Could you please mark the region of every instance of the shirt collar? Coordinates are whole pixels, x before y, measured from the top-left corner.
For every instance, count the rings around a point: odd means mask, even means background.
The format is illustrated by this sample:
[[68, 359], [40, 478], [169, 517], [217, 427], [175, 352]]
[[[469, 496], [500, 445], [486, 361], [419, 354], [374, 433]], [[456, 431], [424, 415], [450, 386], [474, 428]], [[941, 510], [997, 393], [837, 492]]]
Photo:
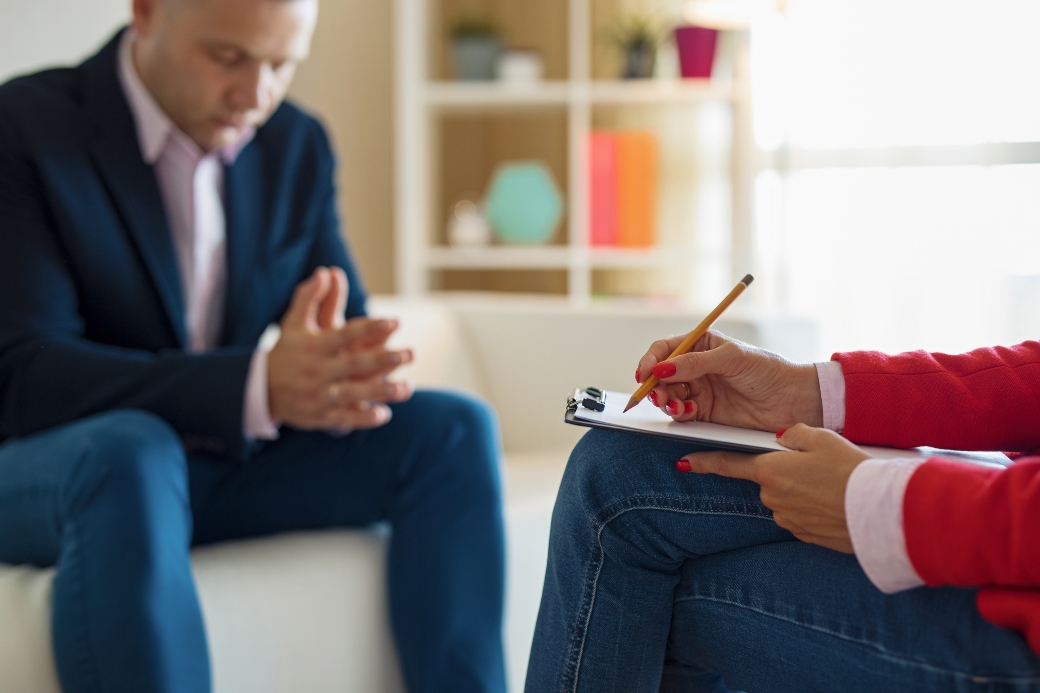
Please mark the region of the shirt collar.
[[[172, 138], [195, 153], [199, 159], [204, 154], [191, 139], [177, 128], [155, 100], [140, 78], [134, 65], [131, 53], [135, 33], [132, 28], [125, 30], [119, 45], [118, 71], [119, 79], [135, 122], [138, 140], [145, 162], [151, 165], [156, 163]], [[235, 142], [219, 147], [218, 152], [225, 164], [232, 165], [241, 151], [255, 136], [255, 128], [249, 126]]]

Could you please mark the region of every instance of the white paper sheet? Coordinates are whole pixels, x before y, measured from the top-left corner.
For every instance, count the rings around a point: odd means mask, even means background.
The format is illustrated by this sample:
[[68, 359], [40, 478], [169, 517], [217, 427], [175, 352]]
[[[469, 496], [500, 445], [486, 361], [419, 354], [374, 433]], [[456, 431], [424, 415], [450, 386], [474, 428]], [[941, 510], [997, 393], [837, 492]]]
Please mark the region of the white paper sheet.
[[[579, 405], [573, 414], [576, 420], [628, 431], [674, 438], [685, 439], [710, 446], [749, 452], [767, 452], [788, 450], [776, 441], [775, 432], [760, 431], [704, 422], [676, 422], [646, 399], [625, 414], [623, 410], [631, 394], [606, 390], [605, 410], [601, 412], [592, 411]], [[982, 464], [1005, 466], [1011, 462], [1003, 453], [950, 452], [929, 448], [921, 448], [908, 450], [873, 446], [859, 446], [875, 459], [926, 457], [941, 455], [959, 460]]]

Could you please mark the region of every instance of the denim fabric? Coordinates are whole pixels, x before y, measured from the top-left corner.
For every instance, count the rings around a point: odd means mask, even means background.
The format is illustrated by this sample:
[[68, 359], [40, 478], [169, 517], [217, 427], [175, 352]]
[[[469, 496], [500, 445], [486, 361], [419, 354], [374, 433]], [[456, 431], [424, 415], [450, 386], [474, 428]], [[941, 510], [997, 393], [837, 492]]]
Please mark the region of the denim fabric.
[[288, 430], [245, 464], [185, 453], [179, 439], [166, 422], [136, 410], [111, 412], [0, 445], [0, 562], [58, 566], [54, 587], [53, 633], [59, 676], [65, 693], [208, 693], [210, 684], [205, 633], [190, 568], [189, 549], [193, 545], [285, 531], [329, 527], [356, 527], [387, 520], [392, 528], [388, 570], [391, 621], [408, 689], [415, 693], [503, 693], [505, 686], [501, 635], [504, 565], [497, 424], [489, 408], [471, 399], [444, 393], [419, 392], [408, 402], [392, 406], [393, 420], [384, 427], [339, 437]]
[[688, 444], [596, 429], [587, 433], [572, 453], [554, 510], [548, 565], [526, 684], [528, 693], [623, 693], [727, 691], [989, 691], [1040, 691], [1040, 661], [1018, 634], [989, 624], [975, 612], [973, 590], [919, 588], [887, 597], [870, 584], [854, 557], [800, 542], [772, 521], [771, 512], [760, 503], [758, 485], [740, 480], [677, 472], [674, 462], [694, 449]]

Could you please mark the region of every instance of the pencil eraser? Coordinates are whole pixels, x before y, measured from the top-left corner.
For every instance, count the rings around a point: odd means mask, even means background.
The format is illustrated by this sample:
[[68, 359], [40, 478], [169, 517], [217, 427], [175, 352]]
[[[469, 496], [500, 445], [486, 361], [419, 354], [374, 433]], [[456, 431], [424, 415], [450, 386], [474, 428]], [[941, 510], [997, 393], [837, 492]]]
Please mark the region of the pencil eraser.
[[745, 286], [748, 286], [753, 282], [754, 278], [751, 274], [747, 274], [741, 281]]

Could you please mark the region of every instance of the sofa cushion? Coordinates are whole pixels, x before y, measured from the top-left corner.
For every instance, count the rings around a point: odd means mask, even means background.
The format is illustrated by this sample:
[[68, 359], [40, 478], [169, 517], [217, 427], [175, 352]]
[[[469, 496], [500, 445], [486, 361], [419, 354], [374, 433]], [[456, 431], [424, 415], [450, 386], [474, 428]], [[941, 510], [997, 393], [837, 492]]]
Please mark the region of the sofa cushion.
[[[403, 693], [396, 656], [390, 636], [385, 603], [385, 537], [376, 531], [333, 530], [274, 536], [202, 547], [193, 551], [193, 566], [206, 624], [215, 693], [294, 693]], [[0, 565], [0, 693], [60, 693], [54, 666], [49, 625], [52, 570]]]

